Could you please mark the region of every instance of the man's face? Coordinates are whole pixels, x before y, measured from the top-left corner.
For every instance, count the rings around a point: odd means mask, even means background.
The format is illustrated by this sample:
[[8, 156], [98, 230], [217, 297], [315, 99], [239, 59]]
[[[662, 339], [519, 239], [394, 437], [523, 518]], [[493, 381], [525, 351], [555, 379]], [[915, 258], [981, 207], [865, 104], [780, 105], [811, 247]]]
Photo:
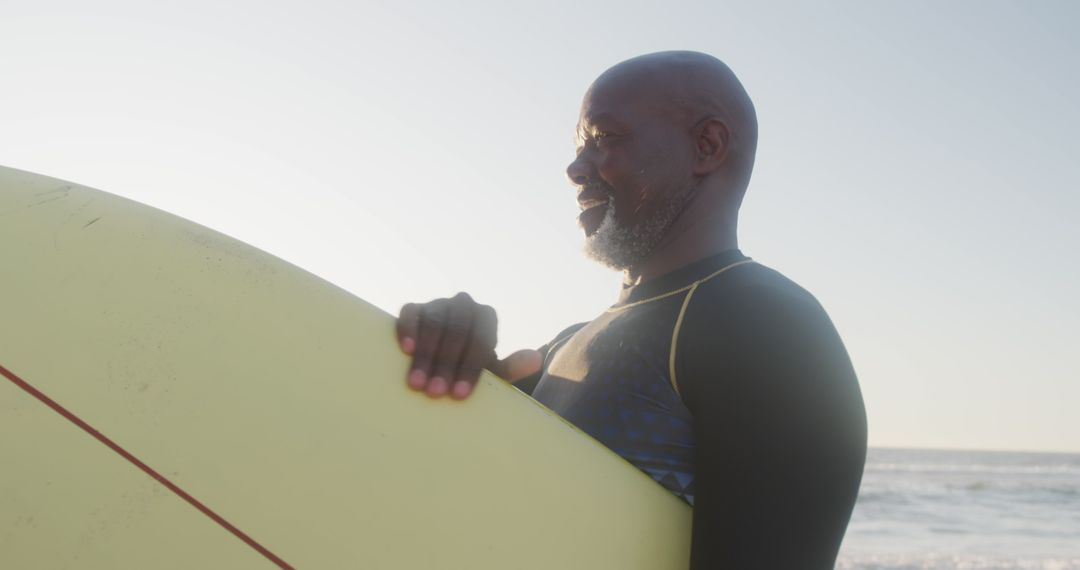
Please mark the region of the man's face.
[[599, 80], [585, 96], [577, 129], [577, 155], [566, 171], [572, 182], [579, 187], [578, 200], [583, 209], [578, 220], [586, 235], [585, 252], [605, 265], [621, 270], [640, 262], [652, 252], [683, 208], [695, 182], [690, 173], [692, 144], [687, 126], [678, 122], [656, 96], [650, 97], [647, 87], [635, 86], [629, 81], [607, 81]]

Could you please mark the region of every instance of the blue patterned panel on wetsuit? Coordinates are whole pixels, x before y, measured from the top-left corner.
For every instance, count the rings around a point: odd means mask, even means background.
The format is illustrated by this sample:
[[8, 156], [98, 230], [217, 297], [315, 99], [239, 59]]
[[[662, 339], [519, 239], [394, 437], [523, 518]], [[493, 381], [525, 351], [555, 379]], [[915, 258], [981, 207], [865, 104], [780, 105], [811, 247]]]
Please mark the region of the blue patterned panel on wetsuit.
[[584, 326], [569, 338], [551, 347], [542, 377], [533, 392], [533, 397], [620, 455], [692, 505], [694, 490], [693, 452], [694, 448], [692, 416], [670, 384], [668, 369], [671, 336], [683, 296], [678, 295], [618, 311], [605, 313]]

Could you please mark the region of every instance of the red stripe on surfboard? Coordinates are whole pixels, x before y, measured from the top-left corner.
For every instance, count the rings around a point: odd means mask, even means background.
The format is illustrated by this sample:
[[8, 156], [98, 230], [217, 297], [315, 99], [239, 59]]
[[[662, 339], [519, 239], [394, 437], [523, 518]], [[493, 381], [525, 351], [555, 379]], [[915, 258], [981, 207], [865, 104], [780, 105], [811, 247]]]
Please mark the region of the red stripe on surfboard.
[[175, 484], [140, 460], [77, 416], [0, 364], [0, 373], [17, 386], [67, 419], [163, 485], [275, 564], [284, 570], [295, 570], [290, 565]]

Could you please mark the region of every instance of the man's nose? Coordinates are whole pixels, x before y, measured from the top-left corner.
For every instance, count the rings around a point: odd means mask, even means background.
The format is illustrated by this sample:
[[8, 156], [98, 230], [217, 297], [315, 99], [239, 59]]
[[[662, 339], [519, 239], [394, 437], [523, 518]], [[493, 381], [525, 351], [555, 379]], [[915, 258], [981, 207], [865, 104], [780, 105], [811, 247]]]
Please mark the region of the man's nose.
[[581, 153], [567, 166], [566, 173], [568, 178], [574, 185], [583, 186], [588, 183], [591, 177], [591, 166], [584, 157], [585, 153]]

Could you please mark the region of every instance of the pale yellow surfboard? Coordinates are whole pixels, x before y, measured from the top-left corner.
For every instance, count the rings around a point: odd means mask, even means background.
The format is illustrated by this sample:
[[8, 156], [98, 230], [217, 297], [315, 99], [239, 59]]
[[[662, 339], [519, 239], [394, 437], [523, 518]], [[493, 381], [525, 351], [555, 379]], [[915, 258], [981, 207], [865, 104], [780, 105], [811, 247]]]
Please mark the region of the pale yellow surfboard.
[[395, 347], [392, 317], [325, 281], [272, 256], [207, 228], [116, 196], [55, 179], [0, 167], [0, 418], [0, 569], [429, 569], [680, 569], [688, 567], [691, 510], [650, 478], [509, 385], [488, 374], [467, 402], [433, 401], [404, 387], [407, 360]]

